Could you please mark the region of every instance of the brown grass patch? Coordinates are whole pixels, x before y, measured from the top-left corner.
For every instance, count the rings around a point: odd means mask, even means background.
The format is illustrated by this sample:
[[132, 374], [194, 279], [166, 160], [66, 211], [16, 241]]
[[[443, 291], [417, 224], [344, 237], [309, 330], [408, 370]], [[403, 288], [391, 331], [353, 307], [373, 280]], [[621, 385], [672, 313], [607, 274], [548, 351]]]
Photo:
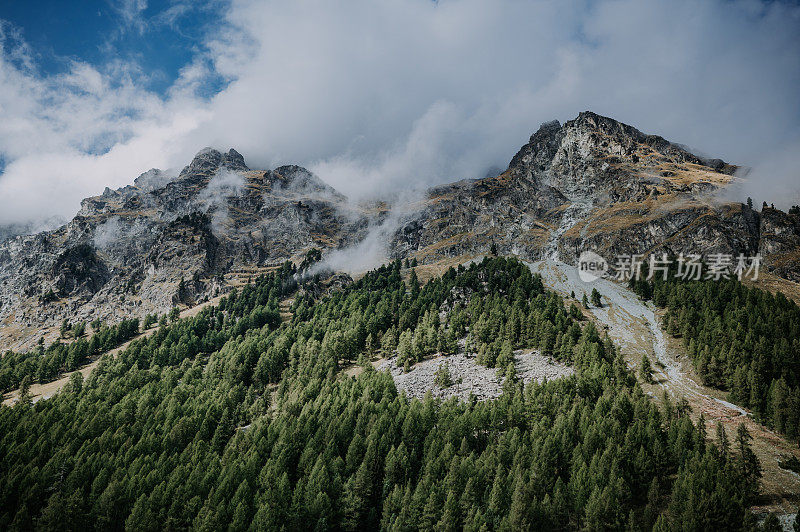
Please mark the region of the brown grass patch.
[[788, 280], [763, 271], [759, 271], [759, 279], [754, 282], [746, 277], [742, 277], [745, 284], [766, 290], [772, 293], [776, 293], [780, 292], [788, 298], [800, 304], [800, 284]]
[[649, 223], [663, 216], [665, 212], [674, 211], [693, 210], [703, 205], [695, 201], [681, 199], [673, 194], [655, 198], [649, 197], [645, 200], [640, 202], [619, 202], [609, 207], [595, 211], [590, 218], [581, 221], [569, 229], [565, 234], [568, 238], [579, 238], [584, 231], [590, 237], [605, 233], [618, 231], [639, 225]]

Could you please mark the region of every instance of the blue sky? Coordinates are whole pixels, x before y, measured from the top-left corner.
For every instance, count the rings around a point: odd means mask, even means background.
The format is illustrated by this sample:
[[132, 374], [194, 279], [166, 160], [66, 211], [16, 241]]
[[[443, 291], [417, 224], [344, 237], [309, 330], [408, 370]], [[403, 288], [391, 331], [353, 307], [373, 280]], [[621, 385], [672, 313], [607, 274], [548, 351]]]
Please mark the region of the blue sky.
[[[146, 2], [98, 0], [4, 0], [0, 5], [0, 17], [20, 31], [20, 35], [35, 52], [37, 67], [43, 75], [52, 75], [68, 71], [71, 60], [80, 60], [99, 66], [119, 60], [138, 66], [143, 74], [140, 80], [142, 86], [163, 94], [176, 80], [180, 71], [204, 47], [204, 38], [222, 16], [227, 3], [223, 0], [206, 4], [176, 0], [150, 0]], [[208, 94], [218, 91], [221, 86], [209, 86]]]
[[374, 197], [485, 174], [488, 168], [503, 167], [543, 121], [573, 119], [580, 111], [591, 110], [753, 170], [739, 195], [787, 206], [800, 201], [800, 9], [795, 2], [747, 0], [567, 0], [531, 2], [512, 0], [214, 0], [204, 3], [185, 0], [0, 0], [0, 224], [75, 215], [83, 198], [134, 182], [135, 176], [154, 167], [176, 174], [202, 147], [237, 148], [254, 169], [290, 163], [304, 165], [350, 197]]

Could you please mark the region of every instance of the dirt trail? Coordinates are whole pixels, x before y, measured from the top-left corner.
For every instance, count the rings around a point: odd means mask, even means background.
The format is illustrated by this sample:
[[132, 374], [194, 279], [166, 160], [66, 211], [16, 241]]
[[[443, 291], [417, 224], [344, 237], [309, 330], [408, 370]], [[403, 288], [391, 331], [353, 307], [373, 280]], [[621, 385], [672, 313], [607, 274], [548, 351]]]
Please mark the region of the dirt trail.
[[[48, 399], [63, 388], [69, 381], [72, 371], [51, 382], [39, 384], [39, 383], [32, 384], [30, 388], [30, 395], [34, 402], [40, 399]], [[105, 353], [92, 357], [88, 363], [77, 370], [82, 374], [84, 378], [87, 378], [94, 368], [98, 366], [102, 357], [107, 355], [114, 356], [125, 349], [134, 341], [139, 339], [148, 337], [158, 330], [157, 326], [149, 329], [139, 334], [133, 338], [114, 348]], [[225, 296], [218, 296], [200, 304], [186, 309], [180, 312], [180, 317], [184, 318], [196, 316], [204, 308], [208, 306], [217, 304]], [[3, 395], [3, 405], [11, 406], [18, 400], [19, 390], [14, 390]]]
[[696, 377], [679, 341], [669, 337], [661, 330], [658, 313], [652, 303], [640, 300], [638, 296], [619, 283], [606, 279], [599, 279], [591, 283], [583, 283], [576, 268], [553, 260], [535, 262], [530, 265], [532, 271], [541, 274], [545, 284], [567, 298], [573, 290], [578, 300], [595, 288], [602, 294], [603, 307], [589, 309], [597, 324], [602, 327], [622, 350], [629, 367], [636, 369], [644, 353], [653, 361], [655, 384], [642, 384], [645, 391], [658, 399], [664, 389], [675, 399], [685, 398], [689, 401], [695, 421], [703, 413], [710, 434], [718, 421], [724, 425], [730, 438], [734, 438], [738, 424], [745, 423], [753, 438], [753, 448], [761, 462], [764, 475], [762, 481], [763, 503], [753, 509], [757, 511], [767, 510], [793, 514], [800, 502], [800, 476], [778, 467], [778, 459], [789, 454], [800, 457], [798, 447], [753, 420], [746, 410], [725, 400], [726, 393], [702, 385]]

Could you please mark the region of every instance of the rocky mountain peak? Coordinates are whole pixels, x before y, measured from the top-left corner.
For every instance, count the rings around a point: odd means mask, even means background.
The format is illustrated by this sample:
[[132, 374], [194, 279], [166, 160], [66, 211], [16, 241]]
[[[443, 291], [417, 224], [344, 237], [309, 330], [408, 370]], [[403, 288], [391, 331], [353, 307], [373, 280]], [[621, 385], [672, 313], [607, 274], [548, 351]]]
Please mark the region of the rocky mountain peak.
[[539, 170], [544, 170], [547, 165], [552, 159], [558, 147], [562, 137], [562, 127], [558, 120], [554, 120], [543, 123], [535, 133], [530, 138], [528, 144], [524, 145], [512, 159], [509, 165], [509, 170], [518, 169], [527, 165], [532, 165]]
[[[797, 256], [800, 228], [797, 218], [768, 210], [763, 213], [715, 199], [715, 193], [732, 182], [730, 164], [693, 155], [688, 149], [597, 113], [583, 112], [571, 121], [543, 123], [500, 175], [442, 185], [428, 191], [427, 199], [393, 220], [386, 209], [353, 204], [309, 170], [290, 164], [266, 171], [249, 171], [242, 156], [232, 148], [226, 154], [210, 147], [200, 151], [178, 176], [154, 169], [139, 175], [134, 184], [84, 200], [77, 217], [55, 230], [6, 242], [0, 226], [0, 321], [16, 324], [0, 334], [0, 342], [36, 340], [25, 332], [58, 325], [65, 318], [87, 321], [165, 312], [178, 303], [192, 304], [226, 289], [243, 271], [258, 272], [288, 258], [302, 258], [309, 249], [346, 249], [376, 233], [387, 240], [387, 257], [416, 257], [422, 263], [474, 257], [497, 245], [498, 250], [532, 260], [550, 257], [573, 263], [583, 249], [592, 249], [606, 257], [649, 252], [692, 253], [699, 249], [732, 255], [762, 253], [767, 268], [788, 279], [800, 279], [800, 261]], [[179, 290], [179, 279], [193, 279]]]
[[[688, 172], [708, 172], [731, 175], [739, 168], [718, 159], [708, 159], [694, 154], [684, 146], [670, 142], [658, 135], [648, 135], [631, 126], [611, 118], [589, 111], [583, 111], [576, 118], [561, 124], [557, 121], [546, 122], [536, 131], [514, 157], [509, 166], [510, 175], [553, 186], [561, 190], [605, 183], [616, 186], [618, 178], [651, 181], [654, 176], [659, 178], [684, 175]], [[617, 178], [613, 183], [606, 179], [611, 173]], [[552, 176], [561, 176], [555, 181], [551, 180]]]
[[583, 132], [602, 148], [616, 145], [623, 148], [622, 155], [636, 157], [643, 151], [641, 148], [649, 149], [669, 161], [676, 163], [689, 163], [704, 166], [721, 173], [732, 175], [738, 167], [727, 163], [719, 159], [711, 159], [695, 154], [687, 146], [669, 141], [658, 135], [646, 134], [631, 126], [608, 117], [602, 116], [590, 111], [584, 111], [579, 114], [577, 118], [564, 124], [564, 128]]
[[191, 163], [182, 170], [178, 177], [184, 177], [193, 175], [213, 173], [220, 168], [225, 168], [237, 171], [248, 171], [249, 169], [245, 163], [243, 156], [233, 148], [224, 154], [214, 148], [206, 147], [195, 155]]
[[[580, 112], [575, 119], [568, 121], [562, 126], [559, 138], [568, 143], [580, 145], [581, 152], [597, 157], [609, 156], [624, 157], [638, 156], [637, 151], [644, 147], [663, 155], [674, 157], [682, 160], [695, 157], [684, 149], [671, 143], [658, 135], [646, 135], [634, 127], [614, 119], [589, 111]], [[701, 162], [692, 160], [691, 162]]]
[[565, 127], [570, 128], [586, 128], [601, 133], [612, 135], [619, 137], [627, 137], [637, 141], [646, 135], [634, 127], [623, 123], [612, 118], [600, 115], [591, 111], [582, 111], [576, 118], [565, 123]]
[[314, 174], [305, 168], [297, 165], [284, 165], [273, 170], [267, 171], [264, 175], [267, 184], [268, 190], [273, 191], [280, 190], [284, 192], [292, 192], [300, 194], [313, 195], [323, 195], [336, 200], [342, 200], [347, 199], [332, 187], [327, 184]]

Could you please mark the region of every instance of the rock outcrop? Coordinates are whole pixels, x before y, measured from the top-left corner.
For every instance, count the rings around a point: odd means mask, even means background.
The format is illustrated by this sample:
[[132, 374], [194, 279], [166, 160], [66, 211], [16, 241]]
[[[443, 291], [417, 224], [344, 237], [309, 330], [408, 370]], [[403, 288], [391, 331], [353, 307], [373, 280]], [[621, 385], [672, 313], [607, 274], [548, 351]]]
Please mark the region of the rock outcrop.
[[486, 253], [494, 245], [499, 252], [533, 260], [550, 257], [573, 263], [583, 250], [593, 250], [610, 260], [619, 254], [694, 253], [763, 254], [766, 268], [785, 279], [800, 281], [800, 216], [769, 208], [759, 212], [743, 204], [726, 201], [721, 191], [738, 181], [737, 167], [717, 159], [699, 158], [684, 147], [597, 114], [585, 112], [567, 123], [543, 123], [500, 175], [435, 187], [412, 209], [390, 215], [384, 203], [358, 207], [307, 169], [291, 165], [269, 170], [250, 170], [239, 152], [204, 149], [176, 176], [154, 169], [142, 174], [131, 185], [84, 200], [76, 217], [55, 230], [0, 240], [0, 348], [22, 349], [36, 342], [41, 331], [64, 320], [118, 320], [151, 312], [163, 313], [177, 303], [191, 304], [224, 291], [238, 279], [254, 275], [288, 258], [300, 261], [309, 249], [344, 249], [365, 239], [371, 230], [387, 220], [379, 235], [387, 240], [389, 257], [415, 257], [423, 263]]
[[96, 319], [115, 321], [152, 312], [162, 313], [179, 303], [192, 304], [228, 289], [233, 279], [255, 275], [284, 260], [302, 256], [311, 248], [327, 249], [347, 246], [364, 237], [368, 225], [379, 220], [382, 212], [362, 213], [348, 204], [347, 199], [304, 168], [289, 165], [268, 171], [250, 171], [241, 155], [233, 149], [226, 153], [206, 148], [175, 177], [154, 168], [135, 179], [134, 184], [84, 200], [76, 217], [57, 229], [27, 236], [19, 236], [0, 243], [0, 347], [24, 348], [39, 339], [37, 332], [57, 325], [63, 319], [90, 321]]
[[392, 247], [395, 257], [413, 254], [426, 263], [445, 258], [487, 252], [494, 243], [498, 251], [534, 260], [550, 257], [573, 263], [583, 250], [594, 250], [611, 261], [618, 255], [660, 253], [743, 254], [751, 256], [761, 252], [768, 268], [787, 279], [795, 279], [800, 268], [800, 233], [797, 216], [766, 208], [762, 214], [740, 203], [724, 201], [722, 191], [740, 178], [734, 177], [738, 167], [717, 159], [704, 159], [660, 137], [644, 134], [628, 125], [586, 111], [565, 124], [545, 122], [513, 158], [507, 170], [497, 177], [460, 182], [431, 190], [421, 210], [395, 233]]

